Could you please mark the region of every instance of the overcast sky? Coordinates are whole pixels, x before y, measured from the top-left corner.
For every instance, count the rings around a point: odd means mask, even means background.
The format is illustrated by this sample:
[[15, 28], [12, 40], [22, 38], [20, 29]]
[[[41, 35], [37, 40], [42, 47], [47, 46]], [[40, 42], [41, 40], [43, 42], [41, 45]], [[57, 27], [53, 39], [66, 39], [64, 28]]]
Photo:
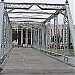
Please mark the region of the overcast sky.
[[[31, 3], [65, 3], [65, 0], [4, 0], [4, 2], [18, 2]], [[75, 14], [74, 15], [75, 12], [75, 8], [74, 10], [75, 6], [75, 3], [74, 5], [75, 1], [75, 0], [68, 0], [69, 2], [70, 7], [73, 20], [73, 21], [75, 25], [75, 16], [74, 18]]]

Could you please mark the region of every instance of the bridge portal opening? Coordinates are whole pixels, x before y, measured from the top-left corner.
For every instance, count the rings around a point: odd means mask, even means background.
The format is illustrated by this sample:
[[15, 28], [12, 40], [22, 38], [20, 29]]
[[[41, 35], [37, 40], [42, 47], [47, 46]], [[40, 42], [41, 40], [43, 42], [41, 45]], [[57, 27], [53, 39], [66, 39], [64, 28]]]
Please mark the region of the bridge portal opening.
[[[69, 60], [65, 57], [71, 55], [71, 53], [72, 51], [72, 55], [74, 55], [75, 54], [75, 38], [74, 38], [75, 36], [73, 23], [68, 2], [67, 1], [67, 0], [66, 1], [66, 4], [56, 4], [40, 3], [13, 3], [1, 2], [0, 5], [0, 11], [1, 9], [0, 16], [0, 49], [1, 49], [0, 53], [0, 57], [4, 57], [1, 59], [1, 63], [3, 62], [5, 58], [5, 54], [7, 54], [7, 53], [12, 47], [12, 41], [16, 40], [18, 46], [19, 45], [23, 46], [32, 45], [33, 48], [37, 49], [56, 57], [58, 56], [62, 56], [62, 60], [64, 57], [64, 61]], [[73, 45], [72, 45], [74, 49], [74, 51], [73, 49], [69, 54], [69, 50], [70, 50], [72, 49], [69, 49], [69, 28], [70, 30], [70, 32], [72, 40], [71, 41]], [[63, 20], [62, 25], [59, 25], [59, 16], [61, 13]], [[13, 36], [14, 39], [12, 39], [12, 30], [14, 29], [15, 31], [15, 36]], [[53, 24], [51, 23], [53, 20]]]

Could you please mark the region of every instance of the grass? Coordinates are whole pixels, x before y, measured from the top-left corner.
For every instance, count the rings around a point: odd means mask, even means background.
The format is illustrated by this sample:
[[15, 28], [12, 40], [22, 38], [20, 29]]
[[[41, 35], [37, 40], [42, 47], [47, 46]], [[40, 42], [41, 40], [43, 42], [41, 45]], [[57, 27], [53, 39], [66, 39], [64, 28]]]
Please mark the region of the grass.
[[69, 56], [73, 56], [74, 54], [74, 50], [72, 49], [68, 49], [68, 54]]
[[[59, 49], [58, 48], [57, 52], [52, 51], [54, 52], [48, 52], [47, 50], [43, 50], [44, 53], [47, 53], [54, 56], [60, 56], [64, 54], [64, 51]], [[68, 49], [67, 55], [70, 56], [74, 56], [74, 50], [72, 49]]]

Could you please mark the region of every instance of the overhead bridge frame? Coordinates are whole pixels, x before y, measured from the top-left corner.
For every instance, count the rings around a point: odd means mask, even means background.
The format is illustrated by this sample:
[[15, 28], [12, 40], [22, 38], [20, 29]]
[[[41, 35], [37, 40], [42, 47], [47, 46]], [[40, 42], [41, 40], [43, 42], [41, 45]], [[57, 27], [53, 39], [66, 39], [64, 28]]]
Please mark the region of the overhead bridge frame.
[[34, 5], [38, 6], [41, 10], [61, 10], [59, 9], [65, 10], [65, 9], [64, 5], [66, 4], [54, 4], [42, 3], [5, 3], [5, 9], [29, 9]]
[[[47, 15], [53, 14], [47, 18], [47, 19], [42, 22], [45, 23], [49, 20], [53, 18], [56, 13], [58, 15], [62, 9], [63, 12], [65, 9], [65, 5], [67, 4], [55, 4], [41, 3], [5, 3], [5, 4], [4, 8], [7, 9], [12, 9], [7, 12], [8, 13], [13, 13], [11, 14], [18, 13], [25, 13], [38, 14], [49, 14]], [[52, 13], [46, 12], [33, 12], [34, 11], [36, 10], [32, 10], [32, 12], [17, 12], [13, 12], [14, 9], [23, 9], [27, 10], [31, 9], [34, 5], [36, 6], [41, 10], [56, 10], [56, 12]], [[34, 19], [40, 19], [38, 18], [36, 18], [34, 16]], [[42, 19], [44, 18], [40, 18], [41, 19]], [[31, 19], [33, 19], [32, 17]], [[59, 11], [57, 11], [57, 10], [58, 10]]]

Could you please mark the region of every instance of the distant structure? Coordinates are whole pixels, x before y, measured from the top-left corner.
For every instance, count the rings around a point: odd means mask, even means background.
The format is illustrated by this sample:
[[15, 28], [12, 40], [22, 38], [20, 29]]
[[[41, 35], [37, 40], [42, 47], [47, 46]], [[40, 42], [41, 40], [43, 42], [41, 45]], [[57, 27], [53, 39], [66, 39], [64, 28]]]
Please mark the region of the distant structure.
[[[22, 26], [18, 27], [18, 37], [15, 37], [15, 39], [14, 39], [14, 37], [13, 37], [13, 41], [16, 39], [18, 45], [23, 45], [23, 44], [26, 44], [26, 42], [28, 42], [28, 44], [30, 44], [31, 45], [31, 42], [33, 39], [31, 38], [31, 35], [33, 31], [31, 28], [26, 29], [26, 27], [21, 27]], [[58, 24], [57, 28], [58, 27], [58, 43], [63, 44], [64, 43], [64, 25], [63, 24]], [[47, 36], [48, 35], [48, 28], [50, 32], [50, 42], [52, 44], [54, 43], [54, 25], [52, 24], [50, 25], [50, 28], [46, 25], [46, 31], [45, 34]], [[68, 39], [68, 43], [70, 47], [70, 44], [72, 43], [72, 39], [70, 35], [70, 31], [68, 37], [70, 38]], [[17, 29], [16, 29], [15, 30], [13, 29], [13, 31], [16, 31], [15, 33], [17, 33]], [[14, 23], [13, 28], [14, 28], [14, 26], [16, 26]], [[28, 40], [25, 38], [28, 37]], [[46, 43], [46, 40], [45, 40], [45, 43]], [[75, 29], [75, 26], [74, 26]], [[16, 35], [16, 34], [13, 34]], [[26, 34], [28, 34], [26, 35]], [[16, 28], [16, 27], [15, 28]], [[22, 29], [21, 28], [22, 28]], [[42, 38], [41, 39], [42, 39]]]

